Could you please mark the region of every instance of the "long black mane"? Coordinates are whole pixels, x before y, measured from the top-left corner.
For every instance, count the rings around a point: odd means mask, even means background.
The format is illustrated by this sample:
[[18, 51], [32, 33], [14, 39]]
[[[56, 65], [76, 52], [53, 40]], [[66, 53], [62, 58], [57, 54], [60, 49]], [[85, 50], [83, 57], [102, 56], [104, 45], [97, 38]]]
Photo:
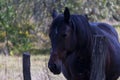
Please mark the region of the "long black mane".
[[92, 31], [89, 23], [86, 17], [87, 16], [81, 15], [71, 15], [70, 21], [71, 19], [72, 26], [74, 29], [74, 31], [78, 39], [77, 38], [78, 42], [77, 40], [78, 46], [78, 48], [85, 47], [83, 48], [87, 47], [86, 48], [89, 46], [90, 48], [90, 45], [92, 37]]

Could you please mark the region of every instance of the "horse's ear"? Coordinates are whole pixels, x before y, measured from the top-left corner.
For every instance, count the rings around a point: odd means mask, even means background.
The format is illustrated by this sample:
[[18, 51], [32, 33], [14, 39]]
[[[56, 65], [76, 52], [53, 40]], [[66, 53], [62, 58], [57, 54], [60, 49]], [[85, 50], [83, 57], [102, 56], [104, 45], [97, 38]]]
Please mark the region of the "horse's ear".
[[52, 17], [53, 19], [57, 17], [58, 14], [56, 10], [54, 8], [52, 12]]
[[69, 23], [70, 15], [69, 9], [66, 7], [64, 11], [64, 19], [66, 23]]

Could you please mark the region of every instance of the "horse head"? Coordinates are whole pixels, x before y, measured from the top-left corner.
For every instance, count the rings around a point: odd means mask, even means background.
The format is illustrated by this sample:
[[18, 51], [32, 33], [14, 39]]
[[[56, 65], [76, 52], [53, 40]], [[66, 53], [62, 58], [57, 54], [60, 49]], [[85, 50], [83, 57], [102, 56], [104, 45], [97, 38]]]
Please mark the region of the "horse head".
[[74, 50], [76, 47], [76, 37], [72, 27], [69, 27], [72, 25], [69, 23], [70, 19], [70, 13], [67, 7], [64, 12], [64, 14], [60, 14], [58, 15], [56, 11], [53, 12], [52, 17], [53, 17], [53, 21], [51, 25], [49, 35], [51, 42], [51, 46], [52, 46], [51, 50], [50, 57], [48, 65], [49, 69], [55, 74], [59, 74], [61, 72], [61, 68], [62, 62], [66, 59], [67, 55], [73, 51], [74, 51]]

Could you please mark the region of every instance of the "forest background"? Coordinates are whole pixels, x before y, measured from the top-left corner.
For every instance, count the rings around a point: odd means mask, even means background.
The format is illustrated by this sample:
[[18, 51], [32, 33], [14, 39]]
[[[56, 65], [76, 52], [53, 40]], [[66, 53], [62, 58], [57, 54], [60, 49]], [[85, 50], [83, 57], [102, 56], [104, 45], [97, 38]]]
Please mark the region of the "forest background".
[[0, 0], [0, 53], [3, 53], [9, 55], [18, 55], [22, 53], [23, 52], [28, 51], [32, 54], [43, 54], [48, 53], [48, 52], [50, 48], [50, 42], [48, 36], [48, 31], [49, 27], [52, 20], [51, 15], [52, 10], [55, 9], [60, 13], [62, 13], [65, 7], [67, 7], [70, 9], [71, 13], [82, 14], [87, 14], [90, 19], [90, 21], [100, 21], [108, 23], [116, 27], [119, 27], [120, 15], [120, 0]]

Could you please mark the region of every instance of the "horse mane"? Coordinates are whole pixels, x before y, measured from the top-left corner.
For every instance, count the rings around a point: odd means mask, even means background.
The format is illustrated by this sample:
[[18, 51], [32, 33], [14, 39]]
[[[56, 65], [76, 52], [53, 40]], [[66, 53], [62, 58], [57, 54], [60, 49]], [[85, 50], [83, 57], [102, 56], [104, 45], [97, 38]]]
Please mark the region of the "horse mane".
[[92, 40], [92, 35], [93, 37], [92, 32], [92, 30], [89, 23], [88, 18], [87, 20], [86, 16], [82, 15], [71, 15], [70, 19], [72, 24], [72, 26], [77, 37], [77, 43], [78, 43], [77, 47], [80, 48], [84, 48], [82, 47], [86, 48], [90, 48], [90, 45], [92, 44], [89, 44], [93, 42], [91, 42]]

